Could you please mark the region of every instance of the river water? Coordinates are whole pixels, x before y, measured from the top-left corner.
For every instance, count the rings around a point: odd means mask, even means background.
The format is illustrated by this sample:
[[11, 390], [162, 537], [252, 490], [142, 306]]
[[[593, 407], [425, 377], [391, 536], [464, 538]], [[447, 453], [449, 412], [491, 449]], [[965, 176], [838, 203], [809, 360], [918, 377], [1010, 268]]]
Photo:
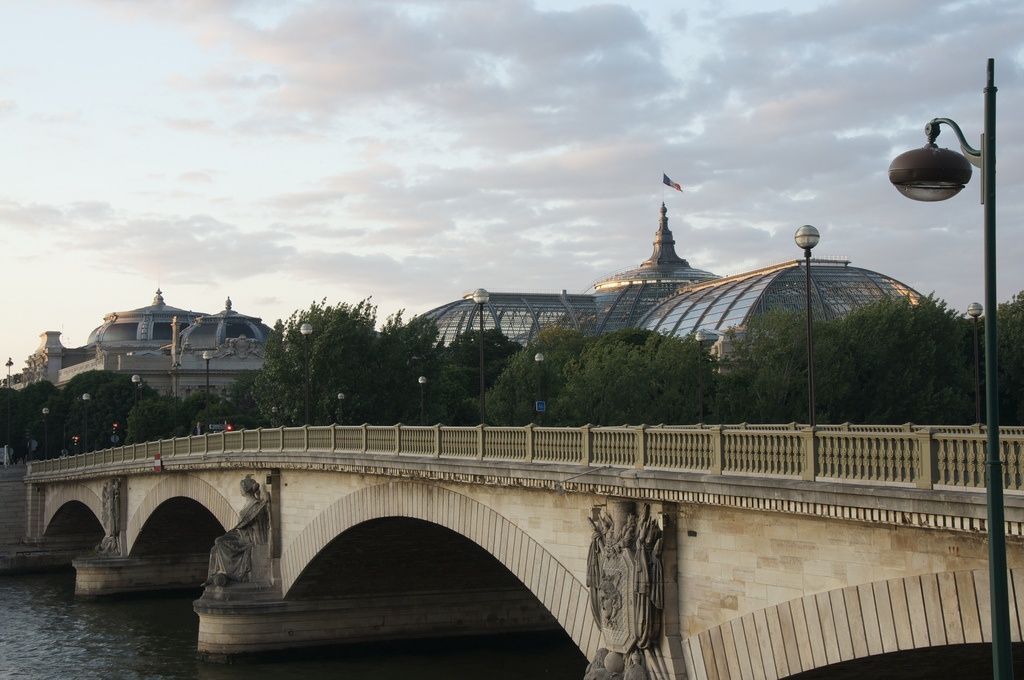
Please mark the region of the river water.
[[477, 640], [346, 648], [325, 652], [296, 652], [285, 657], [225, 665], [202, 662], [195, 657], [198, 620], [192, 609], [192, 600], [200, 594], [149, 595], [96, 601], [75, 600], [73, 572], [0, 577], [0, 678], [81, 680], [90, 679], [167, 679], [242, 680], [286, 678], [292, 680], [344, 679], [391, 680], [514, 680], [538, 678], [577, 680], [583, 676], [586, 662], [567, 638], [560, 635], [503, 636]]

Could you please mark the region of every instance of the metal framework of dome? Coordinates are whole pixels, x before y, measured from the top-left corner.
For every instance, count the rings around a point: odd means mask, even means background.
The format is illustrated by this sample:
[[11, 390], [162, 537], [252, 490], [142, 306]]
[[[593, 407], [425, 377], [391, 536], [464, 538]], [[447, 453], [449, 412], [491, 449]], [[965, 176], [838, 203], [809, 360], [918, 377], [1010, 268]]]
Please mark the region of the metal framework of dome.
[[591, 292], [596, 296], [597, 322], [594, 332], [603, 333], [635, 326], [652, 307], [673, 294], [682, 285], [719, 278], [715, 274], [691, 267], [688, 261], [675, 252], [675, 241], [669, 228], [666, 205], [662, 202], [658, 228], [655, 235], [652, 255], [638, 266], [617, 272], [600, 279], [592, 285]]
[[[491, 292], [489, 301], [484, 305], [484, 329], [499, 328], [504, 335], [515, 342], [525, 344], [532, 340], [542, 328], [555, 326], [575, 329], [585, 333], [592, 333], [596, 311], [594, 296], [583, 294], [569, 294], [564, 291], [560, 294]], [[462, 334], [479, 328], [478, 305], [472, 300], [472, 293], [467, 293], [460, 299], [426, 312], [425, 316], [434, 320], [439, 330], [439, 340], [447, 345]]]
[[[731, 328], [745, 325], [751, 317], [775, 310], [802, 311], [805, 307], [805, 276], [802, 259], [787, 262], [683, 288], [674, 296], [653, 308], [640, 323], [641, 327], [671, 335], [684, 336], [701, 329], [721, 334]], [[919, 292], [893, 278], [870, 270], [850, 266], [848, 259], [811, 259], [811, 302], [815, 318], [828, 320], [837, 318], [859, 307], [887, 298], [904, 298], [915, 304], [920, 298]]]
[[[601, 334], [624, 328], [640, 327], [682, 336], [700, 329], [717, 332], [746, 324], [751, 316], [777, 309], [804, 310], [803, 270], [800, 259], [722, 278], [710, 272], [693, 267], [675, 251], [676, 242], [668, 225], [667, 208], [662, 202], [652, 255], [638, 266], [615, 272], [596, 281], [585, 294], [566, 294], [491, 292], [485, 307], [484, 328], [497, 328], [507, 337], [524, 345], [533, 340], [541, 329], [551, 326], [571, 328], [590, 334]], [[852, 266], [847, 260], [812, 259], [812, 303], [817, 319], [833, 319], [856, 308], [884, 298], [900, 297], [916, 302], [921, 296], [908, 286], [886, 275]], [[424, 313], [438, 324], [440, 342], [447, 343], [478, 327], [477, 306], [469, 292], [459, 299]]]

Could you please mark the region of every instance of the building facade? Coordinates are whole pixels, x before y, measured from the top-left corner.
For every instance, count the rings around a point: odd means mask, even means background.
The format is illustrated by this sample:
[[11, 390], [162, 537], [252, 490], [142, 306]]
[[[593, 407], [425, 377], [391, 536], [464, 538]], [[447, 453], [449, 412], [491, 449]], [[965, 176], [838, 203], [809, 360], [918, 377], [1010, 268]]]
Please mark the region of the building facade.
[[[682, 337], [701, 329], [722, 338], [728, 329], [742, 329], [751, 318], [777, 309], [804, 310], [804, 263], [799, 259], [724, 277], [695, 267], [678, 255], [663, 202], [651, 256], [638, 265], [599, 278], [584, 294], [491, 292], [489, 301], [483, 306], [484, 328], [497, 328], [516, 343], [527, 344], [545, 327], [571, 328], [587, 334], [601, 334], [625, 328], [644, 328]], [[903, 298], [915, 305], [921, 294], [888, 275], [852, 266], [846, 259], [814, 258], [810, 262], [812, 306], [817, 319], [834, 319], [859, 307], [886, 298]], [[464, 333], [478, 328], [480, 309], [468, 291], [463, 297], [424, 313], [438, 324], [440, 340], [447, 343]]]
[[262, 368], [265, 342], [271, 331], [259, 318], [237, 313], [228, 297], [222, 311], [212, 314], [173, 307], [165, 302], [162, 292], [158, 289], [150, 305], [130, 310], [110, 313], [104, 316], [103, 323], [91, 332], [84, 347], [67, 348], [61, 343], [59, 330], [41, 333], [39, 348], [28, 359], [20, 384], [46, 380], [60, 387], [82, 372], [101, 370], [139, 376], [144, 383], [163, 394], [184, 397], [209, 385], [212, 391], [224, 390], [241, 373]]

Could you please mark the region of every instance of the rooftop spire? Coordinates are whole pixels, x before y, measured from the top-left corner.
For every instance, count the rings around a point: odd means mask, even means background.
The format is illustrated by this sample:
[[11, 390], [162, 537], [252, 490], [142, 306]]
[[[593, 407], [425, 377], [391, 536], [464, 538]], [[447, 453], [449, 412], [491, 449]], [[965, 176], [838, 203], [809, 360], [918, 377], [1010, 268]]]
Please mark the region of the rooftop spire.
[[162, 295], [162, 291], [158, 288], [153, 299], [152, 305], [161, 305], [165, 304], [164, 299]]
[[229, 310], [228, 311], [232, 310], [232, 302], [230, 298], [231, 297], [227, 297], [225, 304], [225, 310]]
[[642, 263], [640, 267], [654, 267], [662, 265], [679, 264], [690, 266], [684, 259], [679, 257], [675, 251], [675, 242], [671, 231], [668, 226], [667, 209], [663, 201], [660, 210], [659, 226], [653, 244], [654, 248], [651, 257]]

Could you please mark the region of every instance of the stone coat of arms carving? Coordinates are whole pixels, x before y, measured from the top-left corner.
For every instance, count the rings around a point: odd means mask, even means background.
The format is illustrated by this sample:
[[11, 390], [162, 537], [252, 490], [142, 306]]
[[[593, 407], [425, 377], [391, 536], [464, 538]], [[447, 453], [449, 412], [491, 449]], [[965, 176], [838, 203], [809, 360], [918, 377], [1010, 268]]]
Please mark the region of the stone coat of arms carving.
[[606, 646], [591, 665], [585, 678], [623, 678], [624, 671], [632, 678], [646, 678], [642, 652], [657, 643], [664, 604], [662, 553], [662, 529], [651, 514], [649, 505], [644, 504], [638, 512], [636, 503], [627, 501], [612, 501], [590, 520], [594, 531], [588, 555], [587, 578], [592, 613], [602, 631]]

